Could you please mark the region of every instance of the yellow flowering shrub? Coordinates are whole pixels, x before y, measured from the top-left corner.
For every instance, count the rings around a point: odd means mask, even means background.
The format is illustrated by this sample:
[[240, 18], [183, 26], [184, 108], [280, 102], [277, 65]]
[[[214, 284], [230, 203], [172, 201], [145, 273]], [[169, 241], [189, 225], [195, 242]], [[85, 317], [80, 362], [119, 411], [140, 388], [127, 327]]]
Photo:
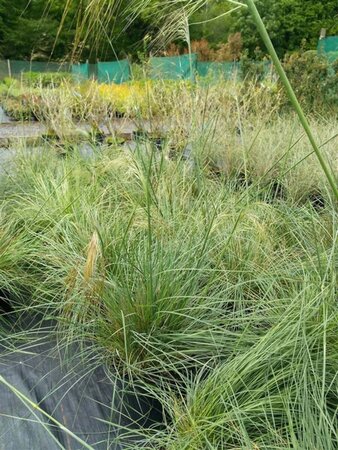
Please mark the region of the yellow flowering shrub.
[[156, 103], [154, 98], [153, 85], [152, 81], [140, 82], [135, 81], [130, 83], [120, 84], [98, 85], [98, 90], [102, 100], [108, 102], [113, 111], [124, 113], [129, 116], [133, 116], [149, 114], [154, 114]]

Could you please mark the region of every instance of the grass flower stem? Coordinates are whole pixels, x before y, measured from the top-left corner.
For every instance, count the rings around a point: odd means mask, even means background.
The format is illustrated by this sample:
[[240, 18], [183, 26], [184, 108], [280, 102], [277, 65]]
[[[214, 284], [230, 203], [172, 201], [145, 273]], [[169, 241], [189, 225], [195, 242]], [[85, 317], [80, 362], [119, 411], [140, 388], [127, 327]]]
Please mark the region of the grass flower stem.
[[296, 112], [313, 148], [321, 166], [337, 200], [338, 200], [338, 187], [333, 175], [323, 156], [322, 152], [317, 144], [308, 121], [286, 74], [279, 58], [276, 52], [266, 28], [258, 10], [255, 4], [254, 0], [246, 0], [247, 5], [263, 41], [267, 49], [282, 83], [286, 89], [288, 97], [293, 107]]

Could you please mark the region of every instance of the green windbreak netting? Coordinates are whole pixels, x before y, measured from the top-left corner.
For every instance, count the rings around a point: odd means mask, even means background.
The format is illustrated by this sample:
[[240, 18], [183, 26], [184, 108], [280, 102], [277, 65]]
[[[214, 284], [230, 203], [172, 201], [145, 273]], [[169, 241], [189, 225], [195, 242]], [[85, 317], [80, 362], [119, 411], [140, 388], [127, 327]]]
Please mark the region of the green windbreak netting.
[[[29, 61], [19, 61], [11, 60], [1, 62], [1, 66], [5, 66], [4, 67], [6, 74], [5, 76], [11, 76], [15, 78], [20, 78], [22, 73], [31, 72], [41, 73], [52, 72], [70, 72], [70, 64], [66, 63], [47, 62]], [[2, 76], [3, 70], [0, 68], [1, 72], [0, 76]]]
[[219, 78], [230, 79], [235, 78], [239, 75], [240, 71], [240, 63], [236, 62], [197, 62], [197, 74], [201, 77]]
[[96, 79], [97, 77], [97, 64], [90, 63], [88, 64], [89, 70], [89, 78], [92, 79]]
[[120, 84], [129, 81], [131, 78], [131, 74], [130, 65], [128, 60], [120, 60], [122, 61], [108, 62], [99, 62], [97, 65], [97, 77], [99, 82], [104, 83], [113, 83]]
[[319, 40], [318, 46], [318, 50], [319, 54], [321, 54], [327, 57], [330, 62], [334, 62], [334, 61], [338, 60], [338, 36], [330, 36], [332, 37], [327, 37], [323, 39]]
[[182, 79], [189, 79], [193, 78], [196, 72], [197, 66], [197, 54], [186, 55], [179, 56], [173, 57], [154, 57], [150, 58], [150, 74], [151, 78], [156, 79], [171, 79], [175, 80]]
[[89, 64], [87, 63], [83, 64], [73, 64], [72, 67], [72, 74], [75, 81], [80, 82], [81, 82], [88, 79], [89, 77]]
[[7, 61], [0, 61], [0, 80], [9, 76], [8, 65]]

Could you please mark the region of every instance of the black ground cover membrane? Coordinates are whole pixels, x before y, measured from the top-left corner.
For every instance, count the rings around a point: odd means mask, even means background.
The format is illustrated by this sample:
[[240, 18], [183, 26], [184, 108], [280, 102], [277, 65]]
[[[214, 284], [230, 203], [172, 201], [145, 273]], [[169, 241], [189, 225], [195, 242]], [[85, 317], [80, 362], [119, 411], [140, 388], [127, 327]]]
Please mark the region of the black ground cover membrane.
[[[42, 410], [94, 449], [122, 449], [134, 442], [138, 447], [142, 449], [142, 436], [140, 432], [141, 427], [153, 426], [160, 423], [162, 418], [157, 404], [143, 395], [138, 395], [119, 377], [114, 378], [102, 364], [98, 365], [95, 361], [95, 356], [84, 358], [82, 349], [74, 345], [61, 351], [47, 334], [40, 331], [39, 336], [34, 338], [30, 344], [16, 345], [14, 350], [7, 344], [0, 348], [0, 376]], [[0, 450], [52, 450], [57, 449], [78, 450], [86, 447], [33, 406], [17, 396], [9, 387], [0, 382]]]

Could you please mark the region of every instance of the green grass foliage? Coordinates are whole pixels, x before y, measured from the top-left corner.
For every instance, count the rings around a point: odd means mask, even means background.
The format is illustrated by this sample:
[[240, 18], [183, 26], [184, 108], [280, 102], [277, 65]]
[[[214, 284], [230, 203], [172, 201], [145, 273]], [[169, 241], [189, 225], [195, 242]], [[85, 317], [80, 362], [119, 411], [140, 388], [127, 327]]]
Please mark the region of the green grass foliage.
[[[76, 148], [61, 160], [53, 148], [30, 151], [24, 148], [19, 153], [12, 168], [1, 178], [0, 279], [13, 307], [21, 317], [38, 313], [44, 318], [52, 318], [60, 345], [67, 345], [74, 341], [90, 342], [107, 365], [161, 402], [166, 420], [161, 430], [143, 430], [143, 448], [190, 449], [334, 449], [337, 445], [337, 263], [337, 216], [334, 202], [322, 176], [314, 177], [315, 162], [309, 157], [302, 166], [307, 172], [300, 172], [294, 156], [289, 159], [291, 144], [282, 140], [278, 163], [266, 160], [277, 139], [292, 127], [278, 122], [274, 129], [264, 128], [254, 139], [250, 128], [243, 136], [251, 142], [252, 160], [242, 176], [243, 150], [233, 158], [233, 170], [215, 174], [203, 142], [192, 147], [193, 164], [167, 147], [160, 154], [150, 143], [141, 145], [133, 152], [113, 146], [94, 149], [94, 157], [84, 158]], [[286, 197], [281, 196], [263, 163], [285, 174], [288, 188]], [[318, 209], [310, 202], [312, 189], [321, 186], [325, 207]], [[299, 141], [297, 159], [308, 146]], [[254, 149], [264, 145], [266, 153], [258, 156]], [[304, 186], [300, 196], [299, 185]]]

